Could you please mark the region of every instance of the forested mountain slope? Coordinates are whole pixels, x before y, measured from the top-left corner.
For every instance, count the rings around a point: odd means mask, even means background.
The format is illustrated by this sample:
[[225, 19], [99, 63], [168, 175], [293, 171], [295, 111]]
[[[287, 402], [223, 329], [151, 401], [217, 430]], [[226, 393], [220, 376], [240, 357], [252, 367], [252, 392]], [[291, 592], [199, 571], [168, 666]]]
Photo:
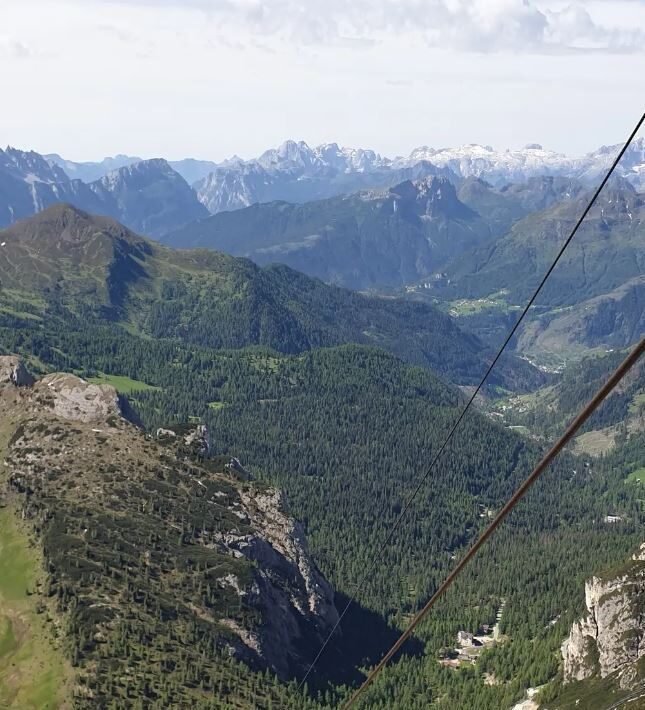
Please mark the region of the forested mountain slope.
[[[627, 355], [628, 350], [618, 350], [611, 352], [591, 355], [568, 365], [556, 382], [526, 395], [514, 395], [500, 400], [492, 405], [496, 416], [512, 426], [524, 427], [535, 437], [551, 439], [568, 424], [601, 386]], [[645, 431], [645, 362], [641, 359], [633, 368], [582, 428], [575, 441], [578, 449], [582, 452], [599, 455], [609, 450], [632, 434]], [[633, 471], [627, 467], [626, 475]]]
[[[0, 356], [0, 428], [4, 463], [0, 480], [0, 499], [7, 524], [30, 535], [42, 552], [44, 571], [33, 602], [49, 615], [50, 631], [57, 629], [73, 670], [63, 707], [91, 708], [132, 707], [137, 701], [147, 707], [220, 707], [270, 706], [272, 701], [292, 707], [287, 690], [272, 688], [270, 682], [246, 684], [239, 666], [226, 658], [233, 655], [256, 668], [266, 668], [286, 679], [297, 672], [338, 619], [331, 588], [310, 558], [301, 527], [288, 518], [279, 491], [244, 481], [221, 460], [204, 462], [209, 443], [204, 432], [162, 430], [163, 445], [122, 419], [116, 391], [109, 385], [94, 385], [64, 373], [50, 374], [35, 384], [19, 359]], [[0, 659], [9, 658], [18, 669], [8, 678], [0, 667], [0, 703], [9, 707], [31, 679], [17, 680], [30, 658], [5, 642], [0, 645]], [[0, 620], [15, 643], [28, 644], [36, 622], [27, 630], [0, 595]], [[11, 574], [11, 561], [3, 560], [3, 574]]]
[[617, 288], [566, 307], [555, 308], [533, 318], [522, 330], [517, 342], [517, 349], [523, 352], [549, 352], [558, 351], [584, 353], [585, 350], [596, 348], [622, 348], [638, 340], [639, 336], [645, 333], [645, 274], [628, 279]]
[[[209, 425], [212, 456], [236, 456], [256, 479], [286, 491], [292, 514], [305, 525], [314, 560], [337, 591], [339, 605], [354, 592], [358, 597], [342, 628], [342, 643], [333, 645], [311, 684], [325, 687], [322, 703], [335, 707], [346, 692], [335, 684], [339, 676], [355, 680], [355, 669], [373, 664], [391, 633], [387, 624], [401, 626], [436, 587], [465, 548], [540, 456], [540, 445], [473, 411], [388, 547], [379, 549], [384, 536], [457, 415], [461, 394], [425, 368], [412, 367], [379, 348], [351, 344], [323, 348], [295, 347], [292, 333], [308, 332], [300, 293], [307, 293], [312, 305], [333, 297], [325, 326], [332, 328], [335, 311], [347, 333], [354, 321], [343, 321], [346, 312], [398, 302], [368, 299], [311, 280], [285, 268], [262, 270], [245, 261], [210, 252], [176, 253], [136, 236], [117, 224], [61, 208], [0, 234], [0, 277], [3, 287], [0, 314], [0, 348], [23, 354], [37, 370], [74, 372], [96, 382], [112, 382], [127, 394], [126, 410], [149, 429], [191, 420]], [[363, 707], [404, 709], [473, 707], [478, 710], [510, 706], [530, 687], [551, 681], [559, 670], [558, 647], [584, 609], [583, 581], [596, 570], [626, 557], [641, 536], [643, 521], [639, 490], [625, 481], [626, 457], [642, 466], [642, 447], [620, 447], [598, 463], [565, 454], [534, 489], [419, 633], [424, 653], [404, 657], [387, 672], [366, 699]], [[474, 633], [494, 624], [499, 614], [500, 638], [471, 660], [449, 666], [459, 630]], [[247, 688], [237, 707], [270, 705], [243, 670], [216, 662], [232, 676], [222, 684]], [[279, 306], [294, 314], [286, 330], [269, 331], [274, 349], [260, 348], [262, 331]], [[86, 432], [89, 438], [69, 436], [70, 453], [83, 462], [89, 445], [106, 432]], [[173, 671], [190, 689], [192, 677], [185, 652], [172, 650]], [[229, 314], [254, 315], [266, 303], [258, 331], [242, 330]], [[376, 566], [363, 589], [355, 586], [377, 552]], [[144, 519], [161, 535], [164, 530], [153, 507]], [[141, 681], [157, 661], [154, 655], [141, 658]], [[263, 273], [261, 300], [245, 301]], [[160, 295], [169, 311], [152, 330], [150, 317], [163, 314]], [[206, 701], [218, 706], [218, 690], [206, 690]], [[147, 477], [137, 470], [133, 485], [143, 486]], [[141, 561], [133, 563], [133, 576], [146, 569]], [[78, 554], [93, 550], [90, 536]], [[114, 692], [119, 699], [123, 682], [115, 680]], [[320, 310], [307, 315], [325, 323]], [[200, 312], [214, 304], [207, 321]], [[44, 480], [51, 492], [60, 484]]]
[[354, 288], [385, 287], [399, 286], [416, 281], [442, 266], [460, 251], [487, 241], [491, 235], [487, 222], [460, 201], [452, 184], [443, 177], [414, 182], [407, 181], [382, 192], [368, 192], [298, 205], [282, 202], [255, 205], [244, 210], [222, 213], [193, 224], [163, 238], [163, 242], [176, 247], [206, 247], [249, 258], [261, 264], [280, 262], [329, 282]]
[[503, 236], [513, 224], [530, 213], [547, 208], [557, 203], [572, 199], [584, 191], [584, 185], [575, 179], [546, 175], [530, 178], [525, 182], [509, 183], [499, 187], [494, 187], [481, 178], [469, 177], [458, 186], [459, 199], [480, 215], [490, 225], [492, 233], [496, 236]]
[[[293, 513], [305, 523], [315, 559], [342, 595], [356, 592], [354, 586], [380, 544], [385, 527], [391, 525], [412, 485], [456, 415], [457, 394], [422, 369], [410, 368], [383, 352], [352, 346], [311, 352], [302, 357], [258, 351], [220, 351], [178, 347], [176, 342], [143, 338], [80, 321], [52, 329], [0, 328], [0, 341], [55, 369], [63, 365], [128, 389], [130, 404], [148, 426], [194, 417], [208, 422], [213, 454], [237, 455], [255, 476], [286, 489]], [[521, 696], [525, 687], [546, 682], [558, 671], [555, 653], [573, 620], [583, 610], [582, 581], [595, 570], [625, 555], [643, 528], [637, 491], [625, 485], [621, 465], [615, 462], [587, 467], [565, 456], [528, 498], [419, 635], [426, 644], [426, 658], [405, 660], [391, 668], [370, 697], [366, 707], [423, 708], [436, 701], [438, 707], [498, 708]], [[378, 628], [388, 620], [400, 625], [442, 579], [470, 539], [507, 496], [538, 456], [538, 450], [514, 433], [477, 415], [468, 420], [443, 464], [439, 466], [390, 545], [378, 555], [376, 567], [367, 585], [358, 591], [358, 599], [373, 615], [355, 605], [343, 628], [343, 649], [332, 649], [320, 672], [349, 672], [353, 663], [370, 663], [382, 649]], [[503, 642], [487, 650], [473, 672], [442, 667], [436, 660], [455, 644], [458, 630], [474, 631], [494, 621], [504, 599]], [[482, 673], [493, 673], [504, 681], [499, 685], [485, 685]], [[602, 520], [608, 515], [620, 515], [622, 522], [610, 526]]]
[[[34, 217], [0, 232], [0, 297], [7, 311], [25, 312], [25, 300], [29, 303], [26, 312], [40, 316], [49, 308], [64, 308], [71, 314], [98, 313], [151, 336], [177, 338], [200, 346], [236, 348], [260, 344], [289, 354], [349, 342], [378, 345], [415, 364], [430, 366], [460, 384], [470, 384], [480, 377], [491, 354], [476, 338], [461, 331], [450, 319], [432, 307], [395, 299], [373, 298], [332, 287], [281, 266], [260, 269], [249, 261], [210, 251], [174, 251], [135, 234], [110, 219], [91, 216], [69, 206], [57, 205]], [[509, 356], [503, 376], [492, 381], [511, 389], [539, 383], [541, 375], [527, 363]]]
[[[591, 349], [624, 347], [636, 341], [645, 330], [643, 317], [645, 293], [643, 279], [645, 268], [645, 199], [625, 180], [618, 178], [609, 182], [539, 295], [514, 344], [516, 350], [549, 366], [562, 364], [572, 358], [579, 358]], [[481, 247], [477, 247], [458, 256], [445, 270], [414, 289], [412, 296], [437, 304], [456, 317], [460, 325], [492, 345], [499, 343], [514, 322], [516, 312], [526, 303], [592, 197], [575, 183], [562, 186], [567, 197], [516, 222], [504, 236]], [[492, 214], [497, 214], [486, 194], [479, 198], [488, 204]], [[477, 186], [476, 194], [485, 192]]]

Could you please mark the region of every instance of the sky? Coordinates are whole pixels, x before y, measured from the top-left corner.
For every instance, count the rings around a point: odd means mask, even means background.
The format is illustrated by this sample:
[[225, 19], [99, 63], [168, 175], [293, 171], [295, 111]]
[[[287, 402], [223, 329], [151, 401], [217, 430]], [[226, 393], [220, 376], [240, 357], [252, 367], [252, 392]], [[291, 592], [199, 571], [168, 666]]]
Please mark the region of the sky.
[[249, 159], [289, 138], [315, 144], [334, 141], [346, 146], [371, 148], [386, 156], [405, 155], [421, 144], [437, 148], [472, 143], [512, 149], [533, 142], [570, 155], [579, 155], [603, 145], [622, 142], [645, 107], [645, 0], [235, 0], [0, 0], [0, 77], [3, 99], [0, 114], [0, 145], [58, 153], [72, 160], [93, 160], [118, 153], [147, 157], [223, 159], [236, 154]]

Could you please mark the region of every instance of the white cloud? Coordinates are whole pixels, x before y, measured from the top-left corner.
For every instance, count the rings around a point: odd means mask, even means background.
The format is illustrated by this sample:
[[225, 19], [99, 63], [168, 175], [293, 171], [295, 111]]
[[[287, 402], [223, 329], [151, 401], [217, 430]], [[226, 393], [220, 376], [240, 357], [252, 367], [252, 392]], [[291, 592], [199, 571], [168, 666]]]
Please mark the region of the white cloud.
[[0, 36], [0, 55], [10, 59], [26, 59], [33, 55], [32, 50], [22, 42], [13, 39]]
[[203, 0], [101, 0], [129, 5], [142, 5], [163, 8], [190, 7], [205, 13], [212, 23], [220, 29], [274, 38], [298, 45], [334, 45], [351, 42], [359, 49], [393, 33], [419, 35], [431, 46], [474, 52], [548, 53], [577, 51], [640, 52], [645, 51], [645, 32], [640, 29], [621, 28], [594, 20], [589, 12], [579, 3], [553, 10], [549, 0], [351, 0]]
[[602, 143], [617, 143], [642, 105], [645, 53], [635, 54], [634, 28], [645, 28], [645, 4], [627, 0], [584, 0], [585, 15], [571, 0], [532, 0], [528, 4], [511, 0], [326, 0], [255, 0], [222, 2], [181, 0], [0, 0], [0, 36], [29, 43], [23, 52], [7, 39], [0, 41], [0, 73], [6, 95], [20, 97], [0, 113], [0, 137], [7, 143], [86, 160], [120, 152], [174, 158], [190, 155], [220, 160], [235, 153], [249, 158], [287, 138], [302, 138], [313, 144], [329, 141], [374, 148], [385, 154], [402, 154], [423, 143], [436, 146], [478, 142], [504, 148], [537, 142], [566, 153], [582, 153]]
[[548, 12], [549, 21], [548, 32], [548, 40], [558, 46], [586, 49], [594, 51], [603, 50], [609, 50], [615, 52], [641, 52], [645, 50], [645, 33], [640, 29], [616, 28], [606, 27], [594, 21], [588, 11], [580, 5], [569, 5], [560, 10]]

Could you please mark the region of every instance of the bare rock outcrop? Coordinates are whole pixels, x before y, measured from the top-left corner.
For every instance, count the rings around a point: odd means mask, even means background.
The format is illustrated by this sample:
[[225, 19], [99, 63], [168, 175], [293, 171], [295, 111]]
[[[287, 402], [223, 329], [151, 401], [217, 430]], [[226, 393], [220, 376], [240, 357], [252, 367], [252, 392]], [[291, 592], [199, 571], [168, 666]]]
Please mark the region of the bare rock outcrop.
[[183, 439], [185, 446], [189, 447], [193, 454], [199, 456], [204, 457], [208, 455], [210, 451], [210, 440], [207, 426], [203, 424], [199, 424], [185, 434]]
[[16, 355], [10, 355], [6, 356], [0, 356], [0, 384], [5, 383], [9, 383], [17, 387], [29, 387], [33, 385], [34, 379], [27, 369], [21, 357]]
[[27, 369], [21, 357], [16, 355], [0, 356], [0, 384], [9, 385], [19, 388], [30, 388], [29, 397], [35, 403], [39, 403], [51, 409], [54, 416], [82, 422], [104, 421], [111, 416], [122, 416], [117, 391], [111, 385], [103, 384], [99, 385], [90, 383], [75, 375], [64, 373], [57, 373], [46, 375], [37, 382]]
[[104, 384], [99, 385], [90, 383], [74, 375], [59, 373], [47, 375], [36, 384], [36, 391], [48, 393], [50, 397], [50, 404], [55, 415], [64, 419], [88, 422], [105, 420], [110, 416], [121, 416], [116, 389], [110, 385]]
[[588, 614], [573, 624], [570, 634], [562, 646], [565, 682], [587, 679], [596, 676], [604, 678], [619, 671], [621, 687], [629, 687], [636, 673], [636, 663], [645, 656], [645, 543], [632, 558], [625, 570], [609, 579], [594, 577], [585, 583], [585, 600]]

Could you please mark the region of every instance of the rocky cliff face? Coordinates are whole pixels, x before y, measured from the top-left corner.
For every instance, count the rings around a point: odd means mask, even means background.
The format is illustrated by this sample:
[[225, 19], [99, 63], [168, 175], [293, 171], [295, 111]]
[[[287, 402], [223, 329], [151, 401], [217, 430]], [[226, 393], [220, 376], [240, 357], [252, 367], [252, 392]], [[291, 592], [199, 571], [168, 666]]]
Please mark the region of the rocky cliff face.
[[585, 584], [585, 597], [588, 613], [586, 617], [574, 623], [569, 636], [562, 646], [565, 682], [588, 679], [596, 675], [605, 678], [617, 672], [621, 688], [629, 688], [639, 675], [637, 664], [645, 655], [645, 542], [624, 571], [609, 579], [594, 577]]
[[250, 653], [260, 659], [273, 659], [272, 667], [283, 677], [288, 675], [287, 655], [297, 656], [299, 646], [306, 645], [312, 629], [321, 641], [338, 620], [338, 614], [333, 602], [333, 589], [311, 560], [302, 526], [287, 515], [282, 492], [272, 489], [263, 491], [247, 488], [241, 491], [241, 506], [238, 514], [244, 517], [243, 522], [249, 524], [253, 532], [241, 535], [237, 531], [224, 537], [225, 546], [235, 555], [242, 556], [256, 564], [253, 583], [240, 592], [251, 606], [261, 612], [263, 623], [255, 629], [244, 629], [234, 622], [228, 621], [227, 625], [238, 637], [244, 647], [242, 655]]
[[[226, 649], [256, 667], [270, 668], [283, 678], [295, 675], [338, 619], [331, 588], [311, 559], [302, 527], [288, 516], [281, 492], [233, 476], [212, 462], [202, 463], [209, 436], [202, 426], [178, 435], [164, 429], [153, 439], [122, 418], [116, 391], [109, 385], [94, 385], [70, 374], [51, 374], [34, 383], [19, 357], [0, 357], [0, 428], [11, 430], [0, 482], [0, 497], [10, 500], [41, 541], [50, 573], [49, 595], [58, 595], [61, 613], [74, 618], [77, 609], [101, 607], [102, 613], [69, 625], [85, 639], [99, 639], [106, 649], [124, 628], [142, 634], [132, 623], [132, 609], [143, 604], [139, 620], [156, 639], [168, 634], [163, 647], [199, 626], [199, 638], [213, 648]], [[186, 455], [195, 447], [199, 456]]]

